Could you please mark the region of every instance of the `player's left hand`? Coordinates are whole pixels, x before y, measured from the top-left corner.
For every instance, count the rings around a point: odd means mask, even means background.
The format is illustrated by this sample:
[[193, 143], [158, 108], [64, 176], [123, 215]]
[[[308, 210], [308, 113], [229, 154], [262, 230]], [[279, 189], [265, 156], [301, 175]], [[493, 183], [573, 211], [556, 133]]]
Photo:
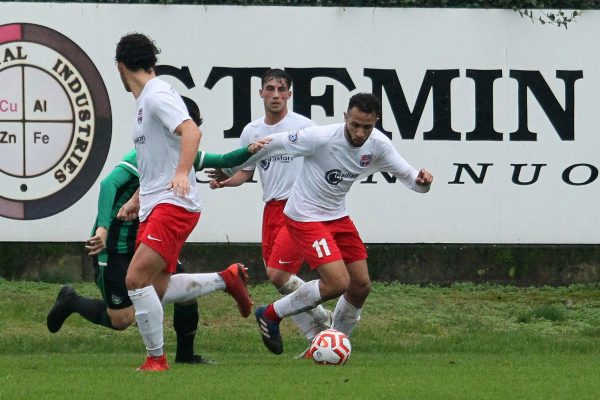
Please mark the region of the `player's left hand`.
[[220, 183], [224, 181], [220, 181], [218, 180], [214, 179], [210, 181], [209, 185], [210, 189], [215, 189], [222, 188], [224, 187], [222, 183]]
[[426, 186], [431, 184], [433, 180], [433, 175], [425, 169], [421, 169], [415, 180], [417, 184], [422, 186]]

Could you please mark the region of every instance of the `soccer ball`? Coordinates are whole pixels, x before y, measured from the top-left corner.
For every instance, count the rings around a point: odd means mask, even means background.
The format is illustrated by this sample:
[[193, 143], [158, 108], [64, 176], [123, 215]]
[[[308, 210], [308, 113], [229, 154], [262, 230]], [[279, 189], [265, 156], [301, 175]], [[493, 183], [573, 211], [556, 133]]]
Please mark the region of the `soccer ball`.
[[342, 332], [332, 329], [327, 329], [317, 334], [312, 341], [309, 351], [309, 356], [313, 359], [316, 364], [327, 365], [342, 365], [346, 363], [351, 353], [351, 345], [348, 337]]

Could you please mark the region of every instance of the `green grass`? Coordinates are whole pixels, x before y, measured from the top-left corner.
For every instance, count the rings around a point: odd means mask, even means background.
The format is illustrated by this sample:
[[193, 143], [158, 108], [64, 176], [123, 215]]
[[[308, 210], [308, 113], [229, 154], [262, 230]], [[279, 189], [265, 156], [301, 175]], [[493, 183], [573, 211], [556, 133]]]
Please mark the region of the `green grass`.
[[[184, 366], [172, 364], [168, 373], [138, 373], [134, 370], [144, 359], [144, 348], [136, 328], [115, 332], [88, 323], [78, 316], [71, 316], [58, 334], [47, 333], [44, 318], [57, 293], [58, 284], [0, 281], [0, 399], [111, 399], [130, 398], [277, 399], [564, 399], [596, 399], [600, 390], [600, 285], [585, 285], [557, 288], [522, 288], [485, 285], [459, 284], [446, 288], [376, 283], [368, 300], [359, 325], [352, 337], [353, 352], [349, 363], [342, 367], [317, 366], [308, 360], [295, 360], [292, 356], [304, 349], [305, 343], [289, 320], [284, 321], [282, 328], [286, 349], [282, 356], [274, 356], [263, 347], [253, 318], [240, 319], [234, 303], [225, 293], [215, 293], [200, 299], [201, 323], [195, 346], [200, 353], [219, 362], [217, 366]], [[257, 305], [277, 298], [277, 292], [266, 284], [250, 287]], [[175, 341], [171, 325], [172, 307], [166, 307], [166, 350], [172, 360]], [[96, 297], [98, 292], [92, 284], [77, 284], [76, 289], [81, 293]]]

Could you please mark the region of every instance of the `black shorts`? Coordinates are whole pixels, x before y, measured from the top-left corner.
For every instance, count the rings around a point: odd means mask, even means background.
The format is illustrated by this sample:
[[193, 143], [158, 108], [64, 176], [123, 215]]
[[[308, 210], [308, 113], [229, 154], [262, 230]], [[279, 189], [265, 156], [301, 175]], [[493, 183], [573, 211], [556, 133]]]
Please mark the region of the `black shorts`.
[[175, 274], [182, 273], [186, 273], [186, 271], [181, 261], [178, 258], [177, 263], [177, 265]]
[[99, 265], [97, 257], [94, 258], [95, 281], [102, 295], [104, 301], [108, 308], [117, 310], [126, 308], [133, 305], [129, 297], [125, 282], [128, 267], [134, 254], [109, 254], [107, 265]]
[[[108, 255], [108, 260], [107, 265], [99, 265], [97, 257], [93, 257], [95, 274], [95, 282], [100, 290], [104, 301], [108, 308], [117, 310], [126, 308], [132, 305], [125, 282], [125, 279], [129, 265], [134, 254], [115, 254], [113, 255]], [[185, 273], [185, 270], [181, 262], [178, 259], [177, 264], [176, 273]]]

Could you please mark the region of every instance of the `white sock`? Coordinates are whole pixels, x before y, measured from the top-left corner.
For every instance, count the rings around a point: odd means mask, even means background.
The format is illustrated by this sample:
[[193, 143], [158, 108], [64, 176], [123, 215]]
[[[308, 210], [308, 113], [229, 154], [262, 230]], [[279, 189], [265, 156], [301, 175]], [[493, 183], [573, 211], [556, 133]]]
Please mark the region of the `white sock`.
[[[317, 333], [324, 329], [327, 323], [329, 323], [329, 314], [322, 305], [318, 305], [318, 306], [308, 311], [290, 316], [298, 327], [301, 333], [304, 334], [307, 340], [312, 340]], [[278, 290], [283, 296], [291, 293], [298, 289], [301, 285], [305, 283], [302, 279], [295, 275], [291, 275], [289, 280], [281, 287]]]
[[225, 290], [226, 286], [224, 281], [218, 273], [198, 273], [192, 274], [186, 273], [176, 274], [171, 276], [166, 290], [162, 300], [162, 304], [167, 304], [175, 302], [183, 302], [195, 299], [218, 290]]
[[333, 322], [331, 328], [341, 331], [349, 337], [357, 323], [359, 322], [362, 308], [358, 308], [347, 302], [343, 294], [339, 298], [333, 314]]
[[274, 311], [282, 318], [300, 313], [313, 308], [322, 302], [319, 287], [319, 280], [314, 280], [303, 284], [296, 290], [273, 303]]
[[[303, 312], [292, 316], [291, 317], [294, 322], [297, 326], [300, 331], [306, 338], [310, 340], [316, 334], [314, 325], [311, 316], [307, 312]], [[284, 296], [294, 292], [297, 289], [305, 282], [300, 278], [295, 275], [291, 275], [289, 280], [281, 287], [277, 290]]]
[[140, 289], [128, 290], [129, 296], [133, 304], [135, 311], [135, 316], [139, 330], [147, 350], [149, 356], [159, 356], [163, 355], [163, 347], [164, 343], [163, 336], [163, 309], [159, 298], [153, 286], [148, 286]]

